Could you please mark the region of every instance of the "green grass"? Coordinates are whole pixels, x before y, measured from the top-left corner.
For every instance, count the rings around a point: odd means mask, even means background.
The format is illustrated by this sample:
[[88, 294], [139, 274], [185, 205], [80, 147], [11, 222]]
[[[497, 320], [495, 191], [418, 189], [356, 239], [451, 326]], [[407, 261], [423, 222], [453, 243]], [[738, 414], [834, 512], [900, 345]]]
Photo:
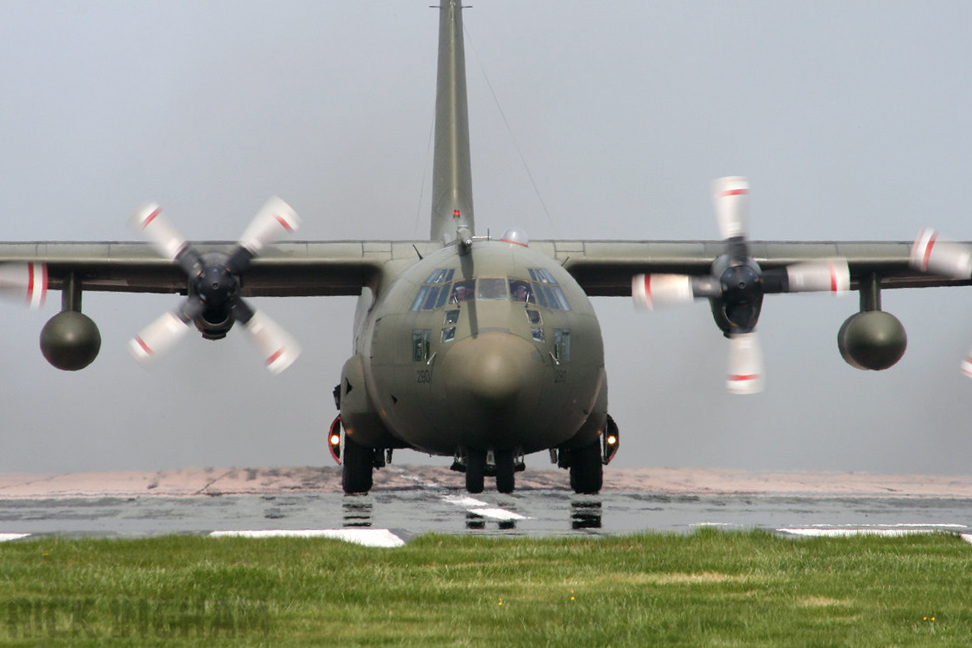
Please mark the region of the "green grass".
[[774, 646], [972, 646], [972, 546], [951, 535], [787, 540], [765, 533], [726, 533], [704, 529], [692, 535], [644, 535], [591, 539], [504, 539], [427, 535], [399, 549], [372, 549], [321, 539], [248, 539], [175, 536], [135, 540], [55, 538], [0, 544], [0, 644], [19, 646], [267, 645], [272, 646]]

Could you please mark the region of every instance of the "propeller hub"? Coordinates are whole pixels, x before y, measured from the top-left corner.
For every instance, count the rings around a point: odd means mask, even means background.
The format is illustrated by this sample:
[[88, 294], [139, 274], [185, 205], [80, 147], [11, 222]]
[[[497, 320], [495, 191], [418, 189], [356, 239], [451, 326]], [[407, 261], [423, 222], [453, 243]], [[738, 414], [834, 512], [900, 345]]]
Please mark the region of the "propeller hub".
[[200, 296], [208, 308], [216, 308], [226, 305], [236, 297], [239, 289], [239, 278], [231, 272], [226, 264], [218, 263], [206, 265], [193, 279], [192, 284], [194, 293]]
[[728, 302], [739, 303], [751, 303], [757, 301], [762, 295], [762, 277], [758, 270], [748, 265], [735, 265], [725, 269], [720, 278], [723, 299]]

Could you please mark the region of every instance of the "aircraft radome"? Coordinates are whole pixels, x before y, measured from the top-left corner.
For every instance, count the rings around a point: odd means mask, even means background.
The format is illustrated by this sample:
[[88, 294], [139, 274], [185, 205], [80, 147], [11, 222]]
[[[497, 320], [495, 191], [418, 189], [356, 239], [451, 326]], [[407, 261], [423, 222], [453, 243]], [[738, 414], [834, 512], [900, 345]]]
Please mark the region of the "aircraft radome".
[[334, 374], [340, 418], [331, 426], [327, 443], [343, 467], [344, 491], [357, 494], [371, 488], [373, 470], [384, 465], [395, 449], [408, 448], [453, 458], [453, 468], [464, 472], [468, 491], [481, 492], [489, 475], [500, 492], [511, 492], [525, 455], [547, 451], [558, 465], [569, 470], [573, 490], [591, 494], [602, 488], [602, 470], [619, 449], [619, 429], [610, 415], [601, 330], [589, 296], [631, 296], [638, 306], [653, 308], [706, 299], [728, 346], [727, 390], [747, 395], [763, 389], [764, 373], [756, 330], [764, 295], [789, 292], [860, 292], [860, 309], [846, 321], [839, 334], [841, 355], [853, 366], [881, 370], [893, 365], [905, 353], [905, 330], [894, 316], [881, 310], [882, 289], [968, 284], [972, 269], [962, 262], [963, 248], [923, 235], [918, 242], [750, 242], [747, 237], [748, 181], [738, 176], [718, 179], [712, 188], [719, 241], [561, 240], [531, 241], [515, 227], [498, 236], [485, 236], [475, 228], [461, 5], [451, 0], [441, 6], [430, 235], [422, 241], [280, 242], [301, 224], [295, 210], [278, 198], [269, 201], [237, 243], [189, 243], [154, 202], [137, 209], [132, 221], [150, 243], [0, 243], [0, 289], [37, 306], [48, 287], [62, 291], [62, 310], [42, 330], [42, 353], [57, 368], [79, 371], [95, 359], [102, 343], [96, 324], [80, 312], [83, 291], [179, 293], [186, 299], [135, 335], [129, 346], [137, 360], [150, 365], [194, 328], [208, 339], [222, 339], [235, 325], [251, 337], [270, 371], [284, 371], [301, 353], [297, 341], [245, 297], [352, 295], [358, 297], [351, 358]]

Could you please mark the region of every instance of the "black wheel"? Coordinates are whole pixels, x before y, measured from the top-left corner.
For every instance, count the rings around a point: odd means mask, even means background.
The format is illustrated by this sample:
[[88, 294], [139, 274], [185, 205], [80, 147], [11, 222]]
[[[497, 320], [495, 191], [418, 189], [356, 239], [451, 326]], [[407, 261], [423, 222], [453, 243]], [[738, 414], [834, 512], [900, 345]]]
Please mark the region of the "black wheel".
[[496, 466], [496, 482], [497, 490], [501, 493], [512, 493], [515, 488], [515, 477], [514, 454], [512, 450], [495, 450], [494, 455]]
[[342, 485], [345, 494], [367, 493], [373, 485], [373, 475], [375, 450], [361, 445], [346, 437], [343, 455]]
[[596, 494], [600, 491], [603, 481], [603, 467], [600, 442], [598, 441], [586, 447], [571, 449], [570, 481], [572, 490], [578, 494]]
[[466, 490], [470, 493], [482, 493], [484, 489], [484, 482], [486, 458], [486, 453], [483, 451], [473, 450], [469, 449], [466, 454], [466, 470], [465, 474], [466, 484]]

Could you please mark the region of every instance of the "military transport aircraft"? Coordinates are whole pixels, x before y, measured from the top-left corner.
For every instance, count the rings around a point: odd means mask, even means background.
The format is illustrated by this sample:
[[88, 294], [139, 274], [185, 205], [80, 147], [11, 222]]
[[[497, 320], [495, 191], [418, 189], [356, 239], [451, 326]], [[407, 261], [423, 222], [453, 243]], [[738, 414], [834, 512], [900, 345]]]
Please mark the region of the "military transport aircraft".
[[895, 317], [881, 310], [882, 289], [969, 284], [971, 254], [961, 244], [940, 242], [934, 233], [923, 232], [917, 242], [750, 242], [747, 237], [747, 181], [741, 177], [721, 178], [712, 187], [720, 241], [530, 240], [515, 227], [497, 237], [483, 236], [475, 229], [467, 115], [461, 1], [444, 0], [440, 12], [431, 230], [429, 240], [277, 243], [300, 226], [296, 211], [275, 197], [261, 209], [238, 243], [189, 243], [154, 202], [138, 208], [131, 221], [150, 243], [0, 243], [0, 289], [37, 306], [48, 288], [62, 291], [62, 310], [42, 329], [41, 348], [51, 365], [72, 372], [92, 363], [102, 343], [96, 325], [80, 311], [83, 291], [178, 293], [186, 297], [179, 306], [147, 326], [129, 344], [135, 360], [150, 365], [194, 328], [206, 339], [220, 340], [237, 324], [254, 342], [271, 372], [282, 372], [299, 356], [299, 344], [269, 317], [244, 300], [251, 296], [358, 296], [351, 357], [344, 366], [333, 394], [340, 414], [331, 426], [326, 443], [343, 469], [343, 491], [356, 494], [371, 489], [373, 471], [388, 462], [394, 449], [409, 448], [453, 458], [470, 492], [481, 492], [489, 475], [500, 492], [512, 492], [525, 455], [548, 450], [556, 464], [569, 470], [573, 490], [593, 494], [602, 488], [602, 470], [619, 449], [619, 430], [609, 412], [602, 337], [589, 296], [631, 296], [638, 306], [653, 308], [705, 299], [728, 342], [727, 390], [743, 395], [761, 391], [764, 380], [756, 327], [766, 293], [859, 291], [860, 310], [847, 319], [839, 333], [840, 353], [853, 367], [880, 370], [897, 363], [907, 346], [904, 329]]

